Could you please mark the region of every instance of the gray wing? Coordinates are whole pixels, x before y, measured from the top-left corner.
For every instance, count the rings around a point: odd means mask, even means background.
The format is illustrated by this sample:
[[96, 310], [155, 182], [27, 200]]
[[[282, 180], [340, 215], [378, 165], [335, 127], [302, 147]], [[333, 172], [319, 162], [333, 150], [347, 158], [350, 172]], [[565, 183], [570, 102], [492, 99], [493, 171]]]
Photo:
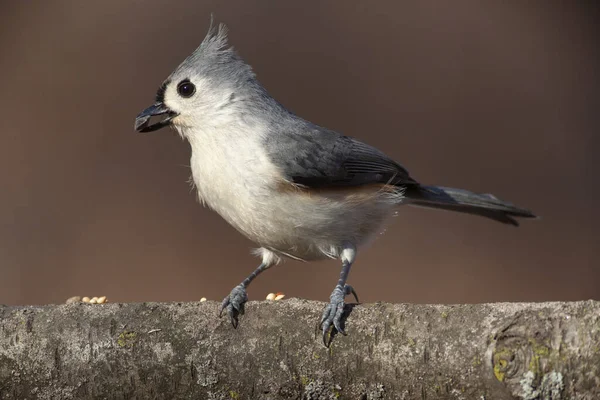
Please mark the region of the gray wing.
[[410, 177], [406, 169], [375, 148], [350, 137], [341, 135], [336, 132], [319, 127], [310, 125], [290, 132], [275, 132], [265, 139], [265, 146], [270, 158], [284, 173], [288, 179], [296, 184], [313, 188], [349, 186], [355, 186], [374, 183], [380, 183], [398, 185], [414, 185], [418, 183]]

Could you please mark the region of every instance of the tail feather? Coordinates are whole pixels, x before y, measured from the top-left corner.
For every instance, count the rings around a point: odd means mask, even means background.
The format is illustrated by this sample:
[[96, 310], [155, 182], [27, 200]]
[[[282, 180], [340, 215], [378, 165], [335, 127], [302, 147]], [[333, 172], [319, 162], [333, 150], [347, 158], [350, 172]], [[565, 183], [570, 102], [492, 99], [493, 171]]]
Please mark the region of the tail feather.
[[411, 205], [460, 212], [477, 215], [492, 219], [500, 222], [518, 226], [518, 221], [513, 217], [532, 218], [537, 218], [531, 211], [521, 208], [502, 200], [490, 194], [479, 194], [461, 189], [433, 186], [420, 185], [408, 187], [405, 193], [405, 203]]

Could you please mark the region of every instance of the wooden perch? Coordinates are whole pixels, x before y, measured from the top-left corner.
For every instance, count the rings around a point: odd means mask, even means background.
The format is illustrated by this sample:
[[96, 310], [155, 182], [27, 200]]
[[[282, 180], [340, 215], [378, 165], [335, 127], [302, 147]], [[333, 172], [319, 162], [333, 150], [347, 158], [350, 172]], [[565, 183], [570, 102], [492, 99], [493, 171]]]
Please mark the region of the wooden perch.
[[347, 306], [346, 336], [335, 335], [329, 349], [323, 346], [317, 326], [324, 304], [319, 302], [291, 299], [248, 303], [238, 329], [233, 329], [226, 318], [217, 318], [218, 303], [76, 304], [34, 307], [0, 307], [0, 399], [407, 399], [600, 399], [600, 302], [589, 301], [566, 303], [512, 303], [446, 306], [442, 305], [369, 304]]

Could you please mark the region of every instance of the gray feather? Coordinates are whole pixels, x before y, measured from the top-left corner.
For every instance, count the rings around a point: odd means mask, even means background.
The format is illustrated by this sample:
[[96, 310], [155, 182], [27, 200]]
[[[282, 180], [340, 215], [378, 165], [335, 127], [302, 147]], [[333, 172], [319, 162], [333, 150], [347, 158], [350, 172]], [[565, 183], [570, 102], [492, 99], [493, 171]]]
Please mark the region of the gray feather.
[[355, 139], [315, 125], [291, 115], [294, 123], [275, 127], [278, 132], [267, 136], [264, 140], [264, 144], [271, 161], [280, 168], [288, 179], [297, 184], [312, 188], [350, 186], [378, 183], [398, 185], [409, 185], [417, 183], [409, 176], [407, 170], [380, 151]]
[[478, 194], [466, 190], [453, 188], [434, 186], [426, 186], [422, 185], [409, 188], [405, 193], [406, 201], [407, 204], [473, 214], [489, 218], [501, 222], [517, 226], [520, 224], [512, 217], [537, 218], [531, 211], [516, 206], [508, 202], [501, 200], [490, 194]]

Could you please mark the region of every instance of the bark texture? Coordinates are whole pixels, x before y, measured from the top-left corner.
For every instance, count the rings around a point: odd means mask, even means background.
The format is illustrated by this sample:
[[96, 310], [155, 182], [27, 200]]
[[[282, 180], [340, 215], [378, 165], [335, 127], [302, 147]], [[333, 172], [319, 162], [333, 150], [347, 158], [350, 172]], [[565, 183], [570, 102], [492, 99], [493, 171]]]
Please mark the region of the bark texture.
[[347, 306], [346, 336], [335, 335], [329, 349], [323, 346], [317, 326], [324, 303], [292, 299], [276, 302], [249, 302], [238, 329], [233, 329], [226, 318], [217, 318], [218, 303], [75, 304], [34, 307], [0, 307], [0, 399], [374, 399], [600, 399], [600, 303], [592, 301], [565, 303], [511, 303], [447, 306], [443, 305], [371, 304]]

